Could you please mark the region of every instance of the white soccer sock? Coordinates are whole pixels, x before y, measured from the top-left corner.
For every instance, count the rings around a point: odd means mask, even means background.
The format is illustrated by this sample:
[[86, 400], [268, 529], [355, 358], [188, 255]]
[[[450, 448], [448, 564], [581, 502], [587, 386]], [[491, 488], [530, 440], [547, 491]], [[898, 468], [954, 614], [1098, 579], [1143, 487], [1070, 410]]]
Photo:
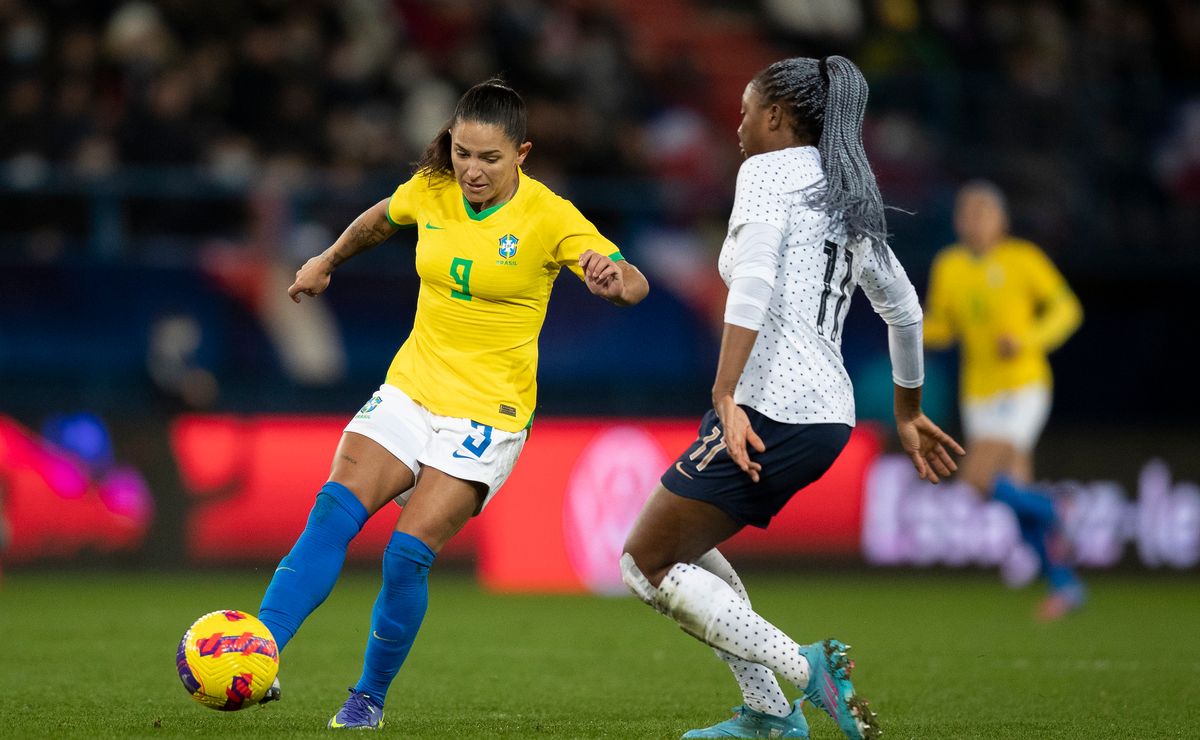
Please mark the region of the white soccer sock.
[[[739, 658], [719, 648], [713, 647], [715, 654], [729, 666], [742, 692], [745, 704], [756, 711], [778, 716], [788, 716], [792, 710], [791, 704], [780, 687], [773, 671], [763, 665]], [[730, 563], [715, 547], [697, 560], [695, 564], [724, 580], [748, 608], [750, 601], [744, 585]]]
[[799, 653], [797, 643], [752, 610], [725, 580], [696, 565], [677, 563], [668, 572], [658, 587], [660, 607], [687, 632], [711, 646], [722, 650], [746, 661], [764, 666], [777, 673], [802, 690], [808, 685], [810, 664]]

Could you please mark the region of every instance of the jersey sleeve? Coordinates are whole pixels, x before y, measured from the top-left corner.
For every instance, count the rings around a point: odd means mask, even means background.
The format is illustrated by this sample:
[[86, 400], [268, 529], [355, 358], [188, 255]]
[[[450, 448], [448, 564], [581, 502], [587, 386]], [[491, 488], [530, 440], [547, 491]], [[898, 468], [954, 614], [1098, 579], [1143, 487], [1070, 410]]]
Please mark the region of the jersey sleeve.
[[397, 187], [389, 200], [386, 212], [387, 218], [392, 225], [398, 227], [411, 227], [416, 225], [416, 197], [422, 185], [417, 180], [423, 176], [415, 175], [411, 178]]
[[956, 332], [952, 309], [952, 301], [946, 256], [943, 252], [936, 257], [931, 268], [929, 286], [925, 304], [924, 319], [924, 341], [926, 346], [936, 349], [946, 349], [955, 342]]
[[886, 265], [870, 246], [863, 248], [863, 268], [859, 283], [876, 313], [890, 326], [904, 326], [922, 322], [922, 309], [916, 292], [902, 265], [889, 247], [885, 248]]
[[774, 227], [782, 233], [787, 233], [786, 229], [791, 200], [783, 190], [784, 175], [778, 171], [779, 165], [770, 157], [758, 156], [746, 159], [739, 169], [736, 185], [734, 204], [730, 215], [729, 228], [731, 232], [748, 223], [763, 223]]
[[1046, 352], [1059, 347], [1082, 323], [1082, 306], [1062, 275], [1040, 249], [1030, 245], [1026, 258], [1030, 290], [1040, 309], [1028, 339]]
[[600, 233], [596, 227], [576, 209], [572, 203], [559, 198], [556, 207], [552, 209], [548, 217], [553, 220], [557, 237], [552, 254], [552, 260], [561, 266], [569, 269], [583, 281], [584, 274], [579, 264], [580, 258], [584, 252], [590, 249], [611, 259], [615, 262], [624, 259], [618, 247]]

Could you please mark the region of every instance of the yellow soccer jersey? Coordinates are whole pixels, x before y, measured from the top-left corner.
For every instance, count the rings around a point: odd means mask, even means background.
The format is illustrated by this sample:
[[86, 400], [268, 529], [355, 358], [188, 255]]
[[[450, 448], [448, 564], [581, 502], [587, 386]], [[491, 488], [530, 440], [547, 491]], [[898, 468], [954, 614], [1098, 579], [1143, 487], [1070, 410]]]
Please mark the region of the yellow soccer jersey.
[[577, 261], [587, 248], [620, 261], [620, 252], [570, 203], [520, 171], [518, 192], [508, 202], [476, 213], [453, 178], [446, 176], [431, 180], [421, 173], [399, 186], [389, 201], [387, 215], [394, 226], [417, 226], [416, 267], [421, 281], [413, 330], [392, 361], [385, 380], [437, 415], [470, 419], [505, 431], [518, 432], [531, 422], [536, 400], [537, 343], [553, 284], [563, 266], [584, 277]]
[[[1060, 273], [1035, 244], [1009, 237], [980, 258], [966, 246], [955, 244], [941, 251], [934, 260], [925, 310], [924, 336], [927, 346], [937, 349], [949, 348], [957, 339], [961, 344], [961, 394], [968, 399], [977, 399], [1034, 383], [1051, 384], [1051, 372], [1046, 355], [1069, 337], [1083, 320], [1080, 304]], [[1000, 357], [999, 340], [1004, 334], [1016, 339], [1020, 349], [1015, 356], [1005, 359]]]

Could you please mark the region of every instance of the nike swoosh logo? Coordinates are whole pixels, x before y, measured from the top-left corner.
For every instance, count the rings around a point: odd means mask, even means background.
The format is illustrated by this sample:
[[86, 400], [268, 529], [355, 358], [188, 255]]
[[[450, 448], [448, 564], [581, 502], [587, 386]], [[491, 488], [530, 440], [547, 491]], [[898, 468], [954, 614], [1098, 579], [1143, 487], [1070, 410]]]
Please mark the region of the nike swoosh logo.
[[427, 221], [425, 225], [426, 229], [431, 230], [444, 230], [444, 227], [436, 226]]
[[457, 450], [452, 453], [452, 457], [458, 458], [469, 459], [478, 459], [477, 457], [472, 455], [466, 454], [460, 454]]
[[283, 571], [287, 570], [285, 571], [298, 572], [293, 569], [289, 567], [284, 566], [280, 566], [279, 568], [278, 566], [275, 572]]
[[377, 631], [373, 630], [372, 634], [374, 638], [382, 641], [389, 642], [399, 642], [399, 640], [385, 638], [379, 635], [378, 635]]
[[675, 467], [678, 472], [688, 478], [694, 480], [694, 477], [683, 470], [681, 462], [676, 462]]

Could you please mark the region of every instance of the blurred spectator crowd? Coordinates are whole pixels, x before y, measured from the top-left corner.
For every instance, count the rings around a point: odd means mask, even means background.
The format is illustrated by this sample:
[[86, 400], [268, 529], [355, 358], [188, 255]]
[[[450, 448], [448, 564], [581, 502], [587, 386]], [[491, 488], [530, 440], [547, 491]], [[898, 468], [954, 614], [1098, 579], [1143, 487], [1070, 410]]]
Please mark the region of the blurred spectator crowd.
[[685, 196], [661, 203], [668, 226], [682, 213], [721, 212], [736, 164], [733, 136], [741, 84], [770, 58], [843, 53], [858, 61], [873, 86], [867, 137], [887, 198], [904, 207], [938, 218], [952, 184], [971, 176], [990, 176], [1012, 191], [1015, 210], [1050, 248], [1084, 247], [1089, 251], [1182, 250], [1181, 234], [1196, 233], [1200, 180], [1200, 7], [1193, 2], [950, 0], [762, 0], [758, 2], [586, 0], [158, 0], [0, 0], [3, 98], [0, 151], [6, 186], [35, 188], [50, 170], [97, 178], [129, 166], [197, 166], [220, 182], [240, 188], [272, 178], [294, 189], [315, 178], [353, 179], [367, 172], [389, 171], [397, 181], [443, 122], [462, 88], [500, 71], [527, 96], [531, 110], [532, 167], [543, 179], [672, 177], [686, 183]]
[[[722, 241], [738, 160], [735, 132], [743, 86], [766, 63], [786, 56], [844, 54], [859, 63], [872, 87], [864, 136], [886, 200], [910, 214], [892, 214], [893, 242], [919, 289], [930, 257], [949, 240], [952, 193], [963, 180], [988, 176], [1008, 192], [1018, 233], [1042, 243], [1078, 288], [1090, 319], [1059, 361], [1084, 367], [1114, 332], [1142, 342], [1126, 352], [1135, 371], [1160, 380], [1174, 340], [1127, 328], [1149, 324], [1190, 337], [1184, 324], [1164, 321], [1164, 296], [1200, 275], [1200, 3], [1190, 0], [978, 0], [0, 0], [0, 263], [10, 267], [0, 293], [0, 378], [53, 394], [81, 383], [99, 398], [128, 402], [116, 389], [143, 362], [154, 385], [201, 407], [243, 385], [251, 407], [279, 376], [261, 374], [268, 343], [287, 380], [325, 388], [343, 376], [373, 378], [405, 327], [394, 324], [397, 295], [412, 293], [412, 261], [405, 250], [377, 250], [342, 272], [354, 287], [298, 310], [280, 296], [297, 264], [326, 246], [352, 218], [402, 181], [466, 87], [499, 72], [527, 97], [534, 148], [526, 169], [571, 199], [653, 277], [655, 295], [638, 317], [639, 327], [678, 344], [645, 343], [646, 405], [693, 374], [703, 395], [724, 294], [712, 264]], [[573, 388], [582, 372], [619, 377], [596, 337], [578, 338], [574, 327], [594, 314], [563, 288], [547, 328], [543, 386]], [[843, 349], [853, 372], [878, 358], [875, 337], [855, 334]], [[1063, 407], [1087, 410], [1101, 391], [1081, 385], [1076, 398], [1061, 393]], [[1128, 406], [1154, 408], [1156, 399], [1130, 396]], [[1127, 296], [1138, 295], [1141, 314], [1132, 317]]]

